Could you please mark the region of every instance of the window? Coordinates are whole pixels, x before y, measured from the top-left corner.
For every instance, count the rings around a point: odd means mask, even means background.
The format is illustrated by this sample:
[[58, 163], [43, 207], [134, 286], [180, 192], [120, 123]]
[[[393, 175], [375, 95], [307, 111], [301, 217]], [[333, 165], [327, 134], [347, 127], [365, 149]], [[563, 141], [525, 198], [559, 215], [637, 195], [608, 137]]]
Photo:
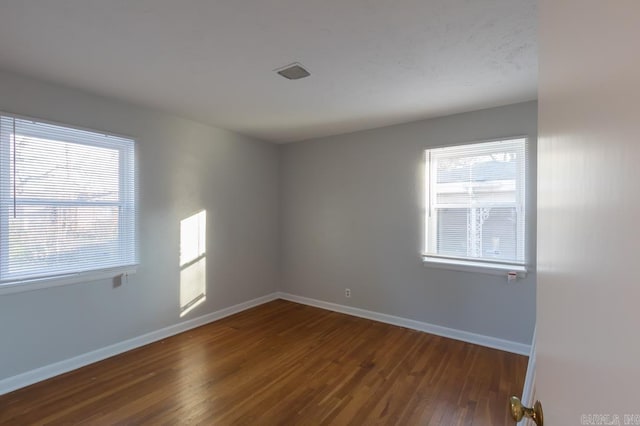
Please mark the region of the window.
[[76, 129], [0, 114], [0, 284], [8, 285], [93, 271], [106, 271], [135, 265], [137, 261], [134, 140]]
[[523, 271], [526, 260], [526, 220], [525, 199], [527, 156], [527, 139], [521, 138], [464, 145], [426, 150], [425, 182], [427, 207], [425, 213], [425, 260], [445, 264], [463, 264]]

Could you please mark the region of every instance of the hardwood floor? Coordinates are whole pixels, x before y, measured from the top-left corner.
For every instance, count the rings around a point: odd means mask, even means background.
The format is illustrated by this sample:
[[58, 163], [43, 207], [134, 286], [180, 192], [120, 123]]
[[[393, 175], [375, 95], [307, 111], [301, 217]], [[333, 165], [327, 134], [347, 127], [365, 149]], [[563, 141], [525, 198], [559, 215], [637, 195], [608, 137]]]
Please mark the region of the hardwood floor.
[[314, 425], [319, 424], [512, 425], [507, 413], [507, 397], [521, 393], [528, 358], [403, 328], [278, 300], [216, 322], [111, 358], [0, 397], [0, 423], [20, 425], [35, 424], [217, 424], [287, 424]]

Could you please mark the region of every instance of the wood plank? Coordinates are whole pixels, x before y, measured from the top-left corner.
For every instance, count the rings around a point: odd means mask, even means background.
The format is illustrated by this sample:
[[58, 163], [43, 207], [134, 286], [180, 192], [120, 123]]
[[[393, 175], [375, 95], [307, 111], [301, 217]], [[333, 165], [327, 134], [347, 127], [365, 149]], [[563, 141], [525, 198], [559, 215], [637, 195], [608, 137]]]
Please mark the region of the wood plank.
[[20, 425], [31, 424], [290, 424], [354, 424], [510, 425], [507, 409], [507, 397], [521, 393], [527, 364], [526, 357], [281, 300], [277, 300], [227, 318], [108, 359], [0, 397], [0, 424]]

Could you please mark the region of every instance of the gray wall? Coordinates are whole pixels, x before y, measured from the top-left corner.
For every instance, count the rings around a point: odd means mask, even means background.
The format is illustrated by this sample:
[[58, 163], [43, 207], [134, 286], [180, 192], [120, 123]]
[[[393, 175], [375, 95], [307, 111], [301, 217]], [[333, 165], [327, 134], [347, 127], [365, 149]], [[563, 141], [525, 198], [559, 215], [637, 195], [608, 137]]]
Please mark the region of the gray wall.
[[[423, 265], [420, 256], [422, 241], [422, 166], [423, 150], [429, 147], [521, 135], [529, 135], [533, 160], [530, 175], [528, 213], [532, 223], [528, 253], [535, 257], [535, 165], [537, 119], [537, 103], [529, 102], [520, 104], [286, 145], [282, 148], [281, 199], [282, 246], [281, 250], [282, 290], [297, 295], [338, 303], [527, 344], [531, 342], [535, 319], [535, 274], [531, 273], [515, 284], [507, 284], [506, 277], [430, 268]], [[346, 286], [353, 291], [350, 299], [343, 297]]]
[[[128, 283], [116, 288], [107, 280], [0, 296], [0, 379], [65, 359], [276, 291], [278, 283], [278, 150], [277, 146], [167, 115], [6, 73], [0, 73], [0, 110], [100, 130], [133, 136], [138, 140], [140, 214], [139, 221], [141, 264], [137, 274], [130, 277]], [[202, 209], [207, 209], [207, 300], [183, 318], [179, 318], [179, 221]]]
[[[422, 152], [426, 147], [525, 134], [535, 141], [537, 120], [534, 102], [287, 145], [277, 146], [154, 111], [0, 71], [0, 110], [88, 128], [134, 136], [138, 141], [141, 261], [138, 272], [119, 288], [105, 280], [0, 296], [0, 380], [279, 290], [468, 331], [529, 344], [535, 320], [535, 274], [510, 286], [503, 277], [428, 268], [421, 264]], [[183, 318], [179, 318], [179, 222], [202, 208], [207, 210], [207, 300]], [[352, 288], [352, 299], [344, 299], [344, 287]], [[534, 198], [529, 204], [530, 217], [535, 218]], [[535, 253], [533, 238], [528, 253]]]

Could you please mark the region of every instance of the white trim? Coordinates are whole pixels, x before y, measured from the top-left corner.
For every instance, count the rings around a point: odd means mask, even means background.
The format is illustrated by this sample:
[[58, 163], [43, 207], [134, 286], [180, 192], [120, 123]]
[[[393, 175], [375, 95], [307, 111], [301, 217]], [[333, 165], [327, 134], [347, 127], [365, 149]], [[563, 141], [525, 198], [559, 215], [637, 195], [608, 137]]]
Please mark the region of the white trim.
[[0, 284], [0, 295], [16, 293], [80, 283], [85, 283], [97, 281], [105, 279], [114, 279], [120, 277], [128, 278], [128, 275], [135, 274], [137, 270], [137, 265], [132, 265], [101, 270], [73, 273], [49, 277], [18, 281], [9, 282]]
[[416, 330], [440, 336], [475, 344], [522, 355], [528, 355], [531, 350], [531, 346], [526, 344], [506, 340], [498, 338], [440, 326], [432, 324], [376, 312], [300, 296], [280, 292], [278, 294], [279, 298], [290, 301], [367, 319]]
[[454, 141], [454, 142], [441, 143], [429, 146], [424, 149], [427, 150], [431, 150], [443, 148], [461, 147], [467, 145], [471, 145], [484, 143], [506, 141], [511, 141], [521, 139], [526, 139], [528, 144], [530, 136], [526, 134], [519, 134], [517, 135], [495, 138], [476, 140], [467, 140], [463, 142]]
[[212, 322], [251, 308], [278, 299], [278, 293], [271, 294], [254, 299], [195, 318], [182, 322], [136, 337], [64, 360], [0, 380], [0, 395], [13, 391], [18, 389], [53, 377], [105, 359], [119, 354], [148, 344], [186, 331]]
[[[511, 207], [517, 210], [516, 249], [518, 259], [525, 259], [528, 236], [527, 228], [529, 228], [526, 218], [527, 214], [525, 204], [528, 183], [529, 153], [529, 137], [525, 135], [520, 137], [494, 139], [490, 140], [456, 144], [448, 144], [438, 147], [430, 146], [425, 150], [424, 163], [424, 177], [426, 208], [424, 224], [424, 250], [428, 261], [437, 255], [436, 232], [438, 220], [436, 210], [443, 208], [464, 208], [474, 210], [483, 207]], [[506, 149], [515, 149], [519, 153], [521, 149], [524, 157], [516, 159], [516, 176], [514, 187], [517, 199], [513, 202], [471, 202], [459, 204], [443, 203], [437, 202], [437, 195], [434, 191], [437, 175], [437, 164], [440, 158], [455, 157], [464, 157], [470, 154], [486, 154]], [[483, 248], [476, 246], [479, 242], [476, 237], [470, 238], [471, 233], [475, 235], [476, 222], [467, 223], [471, 230], [467, 230], [467, 235], [469, 255], [475, 257]], [[501, 268], [492, 268], [485, 266], [481, 258], [478, 263], [471, 259], [478, 266], [472, 272], [483, 272], [491, 274], [499, 274]], [[469, 270], [467, 265], [452, 264], [438, 260], [432, 260], [438, 263], [435, 267], [446, 268], [451, 265], [448, 269]], [[445, 183], [445, 186], [453, 188], [459, 183]], [[511, 270], [521, 272], [526, 276], [526, 269], [521, 270]], [[509, 180], [500, 180], [505, 185]], [[460, 263], [466, 263], [462, 258]], [[460, 188], [453, 192], [460, 192]]]
[[0, 110], [0, 115], [2, 115], [17, 119], [35, 122], [77, 130], [94, 133], [108, 137], [111, 137], [123, 139], [128, 139], [136, 141], [136, 138], [130, 135], [121, 134], [116, 132], [102, 130], [74, 125], [57, 121], [54, 121], [40, 118], [11, 112], [6, 110]]
[[442, 269], [455, 270], [469, 272], [483, 273], [492, 275], [507, 276], [508, 272], [516, 272], [519, 278], [526, 278], [527, 270], [526, 266], [522, 265], [504, 264], [491, 262], [473, 261], [443, 258], [423, 255], [422, 259], [425, 266]]
[[[62, 200], [44, 195], [32, 197], [20, 197], [15, 194], [15, 181], [12, 194], [6, 189], [9, 182], [8, 171], [0, 173], [0, 202], [3, 206], [0, 216], [3, 238], [0, 238], [0, 253], [3, 257], [0, 261], [0, 294], [5, 294], [110, 278], [125, 277], [134, 272], [138, 261], [137, 257], [136, 206], [134, 201], [136, 193], [135, 168], [136, 143], [134, 139], [107, 134], [92, 130], [82, 130], [63, 124], [44, 122], [34, 118], [21, 118], [11, 114], [0, 113], [0, 127], [5, 124], [12, 124], [11, 139], [6, 139], [9, 129], [2, 135], [1, 157], [9, 154], [9, 141], [13, 142], [14, 154], [9, 161], [15, 163], [16, 139], [23, 138], [28, 145], [35, 141], [42, 142], [51, 142], [56, 148], [68, 143], [78, 146], [105, 148], [119, 152], [117, 168], [108, 171], [119, 180], [119, 190], [117, 200], [109, 201], [94, 201]], [[117, 252], [104, 256], [92, 255], [93, 262], [86, 269], [73, 264], [70, 268], [67, 262], [52, 268], [42, 268], [27, 259], [18, 260], [13, 271], [7, 254], [10, 250], [11, 239], [7, 239], [8, 204], [12, 204], [14, 217], [16, 206], [53, 206], [64, 207], [103, 206], [117, 208], [119, 230], [114, 241], [118, 248]], [[38, 158], [36, 163], [46, 162], [45, 158]], [[48, 234], [51, 229], [45, 229], [43, 234]], [[110, 230], [106, 235], [113, 236]], [[17, 167], [14, 163], [14, 174]], [[20, 125], [16, 127], [16, 120]]]
[[534, 332], [528, 363], [526, 375], [521, 398], [521, 402], [526, 406], [530, 407], [533, 406], [535, 380], [536, 362], [536, 341], [537, 327]]

